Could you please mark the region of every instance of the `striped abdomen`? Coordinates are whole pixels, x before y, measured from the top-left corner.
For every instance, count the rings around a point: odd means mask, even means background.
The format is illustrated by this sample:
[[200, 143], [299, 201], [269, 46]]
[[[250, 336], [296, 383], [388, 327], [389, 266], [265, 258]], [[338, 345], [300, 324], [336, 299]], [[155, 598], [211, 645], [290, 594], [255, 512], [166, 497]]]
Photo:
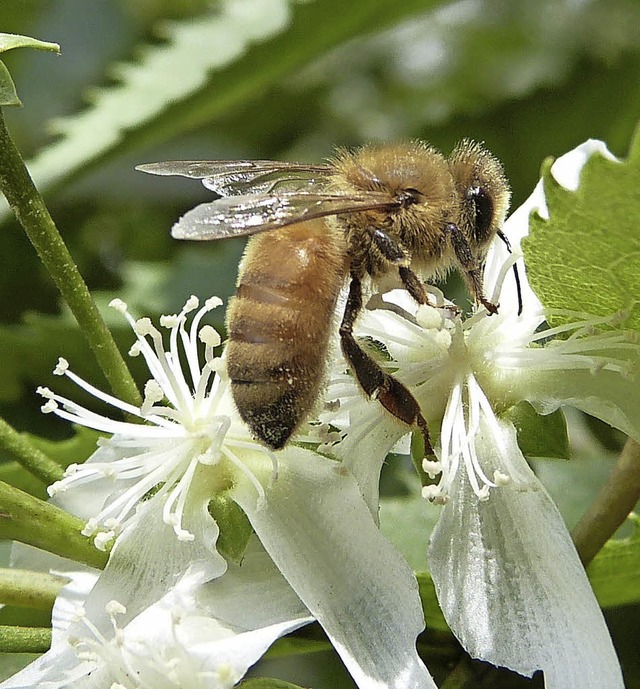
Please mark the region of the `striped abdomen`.
[[343, 282], [346, 264], [343, 233], [329, 227], [322, 218], [259, 234], [250, 239], [241, 265], [236, 296], [231, 300], [228, 312], [229, 340], [226, 351], [228, 372], [234, 400], [241, 416], [256, 437], [273, 449], [281, 449], [311, 410], [324, 381], [327, 352], [337, 297]]

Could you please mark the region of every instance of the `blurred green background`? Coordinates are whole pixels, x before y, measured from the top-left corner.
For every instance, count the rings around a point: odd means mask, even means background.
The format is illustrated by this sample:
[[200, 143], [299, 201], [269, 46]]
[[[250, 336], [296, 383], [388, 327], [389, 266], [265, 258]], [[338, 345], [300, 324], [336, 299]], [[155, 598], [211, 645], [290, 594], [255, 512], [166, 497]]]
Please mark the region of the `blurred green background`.
[[[321, 162], [339, 145], [356, 146], [366, 142], [422, 138], [448, 152], [463, 135], [484, 141], [503, 161], [514, 191], [513, 205], [519, 205], [534, 187], [543, 158], [560, 155], [590, 137], [604, 139], [615, 154], [624, 156], [640, 112], [640, 3], [633, 0], [509, 1], [325, 0], [290, 2], [283, 0], [111, 0], [10, 0], [0, 4], [0, 31], [25, 34], [61, 44], [61, 57], [24, 49], [3, 55], [25, 107], [4, 109], [6, 120], [83, 275], [102, 306], [116, 295], [128, 302], [135, 314], [152, 316], [177, 310], [189, 295], [230, 297], [243, 242], [188, 244], [171, 240], [168, 229], [179, 214], [212, 195], [194, 181], [146, 176], [133, 170], [136, 164], [158, 160], [262, 158]], [[40, 414], [36, 385], [49, 385], [78, 399], [79, 395], [50, 373], [59, 355], [69, 359], [74, 370], [98, 385], [106, 386], [83, 339], [27, 240], [0, 198], [0, 414], [19, 429], [55, 438], [70, 433], [58, 420]], [[571, 524], [607, 473], [623, 439], [578, 417], [570, 424], [576, 459], [569, 464], [545, 462], [540, 470]], [[637, 609], [623, 609], [609, 614], [630, 687], [640, 687], [636, 641], [639, 618]], [[401, 529], [414, 549], [424, 543], [431, 515], [421, 512]], [[132, 339], [117, 314], [104, 311], [124, 352]], [[415, 487], [397, 468], [388, 492], [408, 496]], [[348, 680], [331, 670], [318, 686], [348, 686]], [[282, 675], [299, 683], [314, 681], [294, 670]]]

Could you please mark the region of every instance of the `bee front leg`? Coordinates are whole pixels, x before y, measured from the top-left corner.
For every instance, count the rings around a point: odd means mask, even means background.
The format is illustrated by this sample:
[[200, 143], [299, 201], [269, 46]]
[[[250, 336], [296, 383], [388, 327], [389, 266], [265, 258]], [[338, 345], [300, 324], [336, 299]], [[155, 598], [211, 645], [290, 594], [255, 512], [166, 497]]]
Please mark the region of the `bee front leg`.
[[459, 263], [468, 286], [476, 301], [482, 304], [490, 314], [495, 314], [498, 312], [499, 304], [494, 304], [485, 298], [482, 288], [482, 272], [472, 251], [464, 235], [456, 224], [450, 223], [444, 228], [449, 232], [451, 239], [453, 248]]
[[418, 402], [407, 388], [400, 382], [381, 368], [359, 345], [353, 335], [353, 327], [356, 319], [363, 307], [362, 298], [362, 287], [360, 278], [352, 274], [349, 292], [340, 329], [341, 345], [343, 353], [366, 395], [379, 401], [385, 409], [398, 419], [410, 426], [417, 426], [423, 436], [426, 456], [435, 458], [427, 423], [421, 412]]
[[456, 306], [452, 304], [447, 304], [443, 305], [433, 304], [430, 298], [431, 296], [427, 291], [422, 281], [410, 268], [402, 266], [399, 269], [400, 278], [404, 287], [418, 304], [424, 305], [428, 305], [434, 308], [442, 309], [451, 315], [456, 316], [460, 314], [460, 309]]

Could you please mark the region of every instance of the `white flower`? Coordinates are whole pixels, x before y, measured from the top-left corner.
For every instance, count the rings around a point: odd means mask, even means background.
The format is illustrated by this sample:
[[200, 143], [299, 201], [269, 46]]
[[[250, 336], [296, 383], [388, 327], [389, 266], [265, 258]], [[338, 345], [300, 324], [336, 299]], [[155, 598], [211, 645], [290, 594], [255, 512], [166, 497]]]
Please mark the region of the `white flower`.
[[[114, 304], [128, 318], [138, 337], [131, 353], [143, 355], [152, 377], [145, 387], [145, 399], [140, 409], [104, 394], [73, 374], [64, 360], [55, 369], [108, 404], [146, 423], [117, 422], [92, 412], [48, 390], [39, 390], [48, 399], [44, 408], [68, 420], [112, 433], [85, 464], [73, 467], [51, 490], [57, 504], [84, 518], [98, 548], [115, 541], [109, 561], [86, 600], [86, 620], [93, 626], [91, 633], [105, 652], [117, 645], [121, 660], [104, 663], [104, 673], [92, 672], [85, 686], [130, 686], [118, 678], [93, 685], [94, 677], [107, 677], [114, 667], [146, 663], [141, 645], [120, 647], [118, 640], [162, 600], [176, 595], [176, 584], [190, 572], [197, 571], [203, 584], [218, 595], [208, 608], [211, 617], [233, 630], [268, 630], [258, 635], [258, 647], [263, 650], [275, 639], [311, 617], [319, 620], [360, 688], [435, 688], [434, 682], [417, 654], [414, 641], [425, 625], [415, 577], [400, 554], [382, 536], [352, 474], [336, 461], [292, 444], [276, 455], [252, 439], [233, 406], [223, 361], [213, 356], [220, 339], [210, 326], [199, 327], [204, 314], [221, 303], [213, 298], [195, 313], [189, 327], [186, 316], [199, 307], [192, 297], [178, 316], [163, 317], [161, 323], [170, 330], [167, 351], [161, 335], [148, 319], [133, 321], [122, 301]], [[242, 508], [285, 587], [273, 585], [271, 580], [239, 590], [234, 581], [252, 570], [228, 563], [216, 549], [220, 529], [207, 509], [213, 496], [224, 496]], [[35, 668], [46, 668], [53, 687], [63, 686], [60, 672], [85, 677], [88, 665], [75, 654], [66, 653], [63, 664], [52, 650]], [[109, 604], [113, 599], [120, 607], [115, 630]], [[204, 366], [199, 359], [198, 339], [204, 343]], [[180, 655], [191, 655], [191, 645], [180, 644]], [[86, 638], [75, 625], [69, 631], [79, 638]], [[244, 669], [261, 655], [255, 651], [249, 660]], [[194, 679], [177, 686], [198, 686]], [[269, 600], [274, 612], [265, 617]], [[179, 637], [177, 627], [166, 636]]]
[[[277, 638], [307, 623], [312, 619], [258, 542], [254, 540], [249, 547], [242, 567], [232, 566], [223, 578], [205, 584], [203, 569], [193, 566], [165, 596], [128, 622], [124, 621], [128, 610], [117, 600], [108, 600], [96, 616], [86, 598], [98, 575], [79, 571], [69, 574], [71, 581], [59, 595], [53, 610], [53, 640], [51, 650], [24, 670], [2, 684], [5, 689], [25, 689], [37, 686], [55, 689], [72, 686], [76, 689], [122, 688], [131, 689], [231, 689]], [[259, 610], [259, 614], [251, 614], [249, 610]]]
[[[425, 462], [423, 469], [434, 481], [423, 489], [424, 497], [444, 505], [430, 542], [428, 559], [439, 600], [449, 626], [472, 656], [529, 675], [543, 669], [548, 689], [622, 689], [622, 674], [604, 621], [561, 515], [528, 465], [517, 444], [514, 426], [500, 415], [517, 403], [528, 400], [540, 413], [550, 413], [565, 404], [575, 406], [640, 439], [640, 388], [631, 375], [640, 362], [640, 349], [631, 333], [598, 327], [618, 323], [625, 315], [616, 313], [608, 319], [578, 315], [573, 324], [540, 331], [546, 315], [526, 281], [523, 261], [518, 260], [520, 239], [527, 233], [529, 213], [535, 208], [546, 213], [541, 183], [529, 201], [512, 215], [503, 228], [515, 251], [510, 257], [503, 246], [494, 246], [485, 274], [485, 291], [493, 302], [500, 302], [499, 314], [490, 316], [482, 308], [465, 321], [443, 309], [416, 307], [403, 293], [389, 294], [390, 309], [367, 312], [358, 332], [384, 344], [391, 358], [389, 368], [413, 390], [436, 438], [438, 461]], [[357, 397], [348, 398], [349, 384], [347, 377], [335, 381], [331, 391], [351, 413], [352, 427], [335, 451], [357, 476], [369, 505], [377, 502], [377, 483], [383, 458], [403, 432], [395, 420], [383, 419], [375, 403], [362, 404]], [[582, 165], [586, 157], [602, 147], [591, 142], [558, 160], [551, 171], [565, 179], [566, 171]], [[517, 258], [525, 308], [519, 317], [516, 285], [502, 286], [512, 279], [511, 267]]]

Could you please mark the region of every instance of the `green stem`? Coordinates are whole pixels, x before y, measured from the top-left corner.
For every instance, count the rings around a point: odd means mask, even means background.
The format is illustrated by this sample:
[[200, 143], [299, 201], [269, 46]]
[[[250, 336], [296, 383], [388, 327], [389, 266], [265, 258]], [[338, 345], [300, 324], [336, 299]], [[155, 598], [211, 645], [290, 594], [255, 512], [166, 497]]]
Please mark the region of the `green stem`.
[[36, 188], [20, 155], [7, 129], [0, 108], [0, 189], [4, 194], [15, 215], [74, 315], [88, 342], [100, 367], [116, 395], [130, 403], [140, 405], [141, 397], [133, 379], [73, 260], [48, 211], [43, 199]]
[[581, 560], [585, 566], [590, 562], [614, 533], [624, 522], [632, 511], [640, 498], [640, 445], [629, 437], [607, 481], [572, 532], [572, 537]]
[[67, 579], [47, 573], [16, 569], [0, 569], [0, 603], [7, 605], [40, 610], [50, 611], [61, 588], [67, 583]]
[[9, 454], [27, 470], [46, 485], [50, 485], [64, 476], [64, 472], [62, 468], [34, 445], [26, 435], [19, 433], [0, 417], [0, 448]]
[[9, 653], [43, 653], [50, 649], [51, 643], [52, 630], [49, 628], [41, 628], [19, 627], [0, 625], [0, 652]]
[[96, 549], [91, 540], [80, 533], [84, 526], [83, 521], [61, 509], [38, 499], [3, 482], [0, 482], [0, 539], [20, 541], [63, 557], [72, 559], [97, 568], [103, 568], [108, 558], [108, 553]]

